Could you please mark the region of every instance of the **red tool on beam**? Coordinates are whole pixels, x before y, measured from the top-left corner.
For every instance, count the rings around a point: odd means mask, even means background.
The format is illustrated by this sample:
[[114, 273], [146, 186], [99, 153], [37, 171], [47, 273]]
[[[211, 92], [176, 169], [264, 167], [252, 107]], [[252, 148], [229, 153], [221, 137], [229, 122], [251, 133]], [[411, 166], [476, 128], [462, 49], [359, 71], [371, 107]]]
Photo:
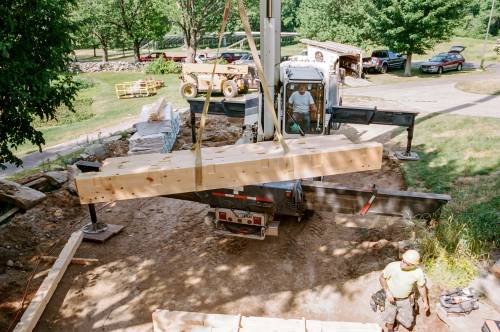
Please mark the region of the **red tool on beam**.
[[372, 195], [369, 200], [363, 207], [360, 211], [359, 214], [361, 216], [365, 216], [368, 211], [372, 205], [377, 195], [377, 188], [375, 184], [374, 184], [372, 188]]

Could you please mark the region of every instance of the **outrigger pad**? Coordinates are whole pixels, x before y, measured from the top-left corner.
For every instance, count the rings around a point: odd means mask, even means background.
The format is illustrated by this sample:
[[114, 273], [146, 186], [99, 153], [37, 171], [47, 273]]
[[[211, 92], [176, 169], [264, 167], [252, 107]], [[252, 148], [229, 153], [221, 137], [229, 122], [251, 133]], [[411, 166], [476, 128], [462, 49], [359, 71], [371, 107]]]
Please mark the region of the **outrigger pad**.
[[106, 241], [111, 237], [120, 232], [124, 227], [123, 225], [109, 224], [105, 224], [107, 225], [107, 229], [105, 231], [97, 233], [84, 233], [83, 239], [89, 241], [99, 242], [102, 243]]
[[396, 151], [395, 154], [396, 158], [400, 160], [416, 161], [420, 160], [420, 159], [419, 155], [415, 152], [410, 152], [409, 154], [405, 151]]

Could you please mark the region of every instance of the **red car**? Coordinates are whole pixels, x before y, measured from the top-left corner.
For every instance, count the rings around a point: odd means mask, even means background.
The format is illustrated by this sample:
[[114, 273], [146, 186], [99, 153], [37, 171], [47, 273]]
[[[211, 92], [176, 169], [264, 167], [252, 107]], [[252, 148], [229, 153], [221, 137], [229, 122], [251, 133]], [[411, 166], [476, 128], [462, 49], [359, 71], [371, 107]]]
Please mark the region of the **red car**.
[[421, 66], [420, 70], [423, 72], [436, 73], [440, 74], [448, 70], [454, 70], [461, 71], [463, 67], [465, 61], [464, 57], [460, 53], [466, 48], [462, 46], [453, 46], [448, 52], [440, 53], [432, 57], [428, 62], [424, 62]]
[[140, 59], [141, 62], [148, 62], [153, 61], [159, 58], [163, 57], [165, 60], [177, 62], [184, 62], [186, 58], [186, 56], [176, 55], [168, 55], [164, 52], [153, 52], [145, 56], [141, 56]]

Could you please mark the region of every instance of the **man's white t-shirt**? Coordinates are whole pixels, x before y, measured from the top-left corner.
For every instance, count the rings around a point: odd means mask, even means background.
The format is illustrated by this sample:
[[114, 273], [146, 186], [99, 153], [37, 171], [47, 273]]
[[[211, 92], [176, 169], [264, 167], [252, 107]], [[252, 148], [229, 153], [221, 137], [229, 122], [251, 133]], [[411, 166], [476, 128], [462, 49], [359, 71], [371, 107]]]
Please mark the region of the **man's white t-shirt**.
[[310, 105], [314, 104], [314, 101], [309, 91], [305, 91], [303, 95], [300, 94], [299, 91], [294, 91], [296, 92], [293, 92], [289, 99], [289, 103], [293, 105], [293, 112], [302, 113], [309, 113], [309, 109]]

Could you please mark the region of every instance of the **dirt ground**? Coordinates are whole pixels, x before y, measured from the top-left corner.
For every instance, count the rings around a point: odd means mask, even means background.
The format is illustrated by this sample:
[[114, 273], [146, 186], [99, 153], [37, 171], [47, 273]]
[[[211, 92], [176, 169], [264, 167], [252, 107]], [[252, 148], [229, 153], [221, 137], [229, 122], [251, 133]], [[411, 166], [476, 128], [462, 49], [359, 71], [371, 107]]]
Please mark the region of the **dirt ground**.
[[[370, 295], [379, 288], [377, 278], [383, 266], [399, 257], [393, 243], [408, 238], [408, 230], [400, 218], [351, 216], [317, 212], [301, 223], [291, 220], [283, 220], [277, 237], [269, 237], [262, 241], [215, 236], [203, 221], [209, 206], [186, 201], [160, 197], [116, 202], [105, 206], [98, 204], [98, 218], [103, 222], [124, 225], [124, 230], [104, 244], [83, 242], [74, 257], [99, 258], [99, 263], [93, 266], [70, 265], [39, 322], [35, 331], [152, 331], [151, 313], [156, 309], [163, 309], [278, 317], [367, 322], [381, 322], [368, 305]], [[35, 265], [34, 256], [44, 252], [60, 238], [51, 254], [57, 255], [70, 233], [89, 221], [87, 211], [65, 188], [49, 194], [47, 200], [23, 214], [16, 215], [10, 223], [0, 229], [0, 294], [0, 329], [6, 329], [20, 303], [26, 282]], [[402, 177], [396, 162], [385, 160], [382, 171], [329, 177], [328, 180], [354, 187], [369, 187], [375, 182], [381, 187], [404, 189]], [[233, 130], [239, 124], [217, 119], [208, 124], [207, 144], [225, 144], [239, 137]], [[420, 320], [417, 331], [446, 331], [434, 315]], [[189, 148], [191, 135], [190, 130], [184, 127], [175, 148]], [[35, 278], [27, 300], [33, 296], [43, 277]], [[7, 259], [15, 263], [14, 267], [5, 267]], [[46, 270], [50, 265], [42, 264], [36, 271]]]

